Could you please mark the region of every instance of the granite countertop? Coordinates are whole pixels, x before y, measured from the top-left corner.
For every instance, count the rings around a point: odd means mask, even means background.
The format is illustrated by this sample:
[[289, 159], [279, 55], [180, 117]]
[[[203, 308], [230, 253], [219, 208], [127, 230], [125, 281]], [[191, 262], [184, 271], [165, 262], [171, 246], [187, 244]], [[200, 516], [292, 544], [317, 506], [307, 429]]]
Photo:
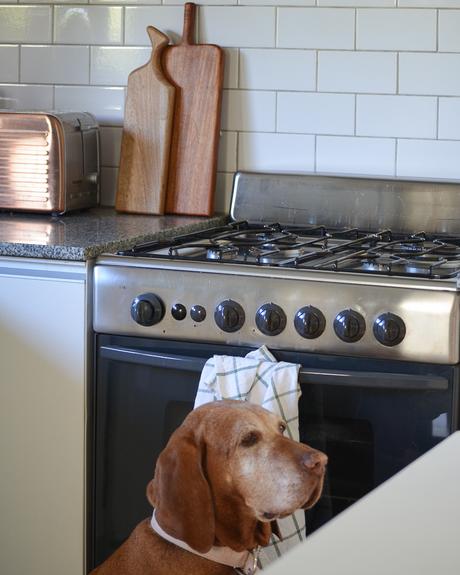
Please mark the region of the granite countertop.
[[21, 257], [76, 261], [84, 261], [95, 257], [103, 253], [115, 253], [119, 250], [127, 249], [136, 244], [220, 225], [228, 218], [224, 215], [211, 217], [177, 216], [173, 215], [157, 216], [119, 214], [112, 208], [95, 208], [58, 217], [46, 215], [10, 213], [0, 213], [0, 256]]

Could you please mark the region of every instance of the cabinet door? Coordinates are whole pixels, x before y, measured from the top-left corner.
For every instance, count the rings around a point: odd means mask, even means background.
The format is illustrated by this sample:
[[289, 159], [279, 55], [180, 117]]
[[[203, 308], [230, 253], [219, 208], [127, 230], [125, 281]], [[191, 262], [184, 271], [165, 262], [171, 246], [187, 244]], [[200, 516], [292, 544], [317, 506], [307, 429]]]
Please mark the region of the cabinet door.
[[8, 267], [0, 261], [0, 574], [8, 575], [82, 575], [84, 571], [84, 479], [86, 307], [85, 267], [74, 266], [70, 268], [35, 264], [31, 270], [13, 262]]

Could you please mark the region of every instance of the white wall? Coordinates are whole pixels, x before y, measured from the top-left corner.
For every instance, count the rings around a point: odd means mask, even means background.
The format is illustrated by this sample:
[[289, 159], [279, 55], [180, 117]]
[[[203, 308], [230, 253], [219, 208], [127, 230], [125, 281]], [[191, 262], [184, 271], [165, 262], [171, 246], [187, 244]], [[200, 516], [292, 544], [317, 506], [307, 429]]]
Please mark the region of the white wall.
[[[198, 41], [220, 44], [227, 50], [217, 197], [217, 209], [226, 209], [234, 170], [304, 172], [315, 171], [460, 179], [460, 0], [240, 0], [210, 0], [198, 9]], [[175, 0], [94, 0], [89, 3], [61, 2], [53, 5], [42, 1], [22, 3], [0, 0], [0, 107], [25, 108], [85, 109], [94, 113], [102, 124], [103, 203], [113, 205], [118, 161], [127, 73], [147, 60], [151, 51], [145, 29], [148, 23], [160, 28], [176, 42], [181, 35], [183, 7]]]

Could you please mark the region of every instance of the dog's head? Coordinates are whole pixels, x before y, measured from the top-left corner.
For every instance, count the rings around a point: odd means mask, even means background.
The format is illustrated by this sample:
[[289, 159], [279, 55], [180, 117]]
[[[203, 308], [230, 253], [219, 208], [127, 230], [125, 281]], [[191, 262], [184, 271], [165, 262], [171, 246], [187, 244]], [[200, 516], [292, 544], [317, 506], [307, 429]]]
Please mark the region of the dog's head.
[[327, 457], [322, 453], [285, 436], [285, 423], [277, 416], [259, 406], [245, 402], [228, 400], [206, 404], [191, 412], [180, 427], [175, 431], [158, 459], [154, 477], [147, 489], [147, 496], [155, 508], [158, 521], [169, 534], [186, 542], [199, 552], [206, 552], [216, 543], [230, 546], [237, 551], [267, 544], [276, 519], [286, 516], [301, 508], [306, 509], [315, 504], [321, 494]]

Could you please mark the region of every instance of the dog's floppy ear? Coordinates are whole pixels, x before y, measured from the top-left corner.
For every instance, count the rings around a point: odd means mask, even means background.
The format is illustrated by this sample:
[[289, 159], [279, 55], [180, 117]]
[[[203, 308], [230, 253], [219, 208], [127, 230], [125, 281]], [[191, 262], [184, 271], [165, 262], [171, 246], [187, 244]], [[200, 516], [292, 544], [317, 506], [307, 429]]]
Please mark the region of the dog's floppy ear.
[[159, 456], [156, 466], [154, 479], [149, 484], [147, 488], [147, 497], [154, 506], [157, 520], [160, 525], [168, 534], [185, 542], [198, 552], [205, 553], [213, 546], [215, 534], [215, 519], [211, 491], [203, 470], [202, 462], [204, 458], [203, 448], [198, 443], [191, 428], [181, 427], [174, 432], [165, 448]]

